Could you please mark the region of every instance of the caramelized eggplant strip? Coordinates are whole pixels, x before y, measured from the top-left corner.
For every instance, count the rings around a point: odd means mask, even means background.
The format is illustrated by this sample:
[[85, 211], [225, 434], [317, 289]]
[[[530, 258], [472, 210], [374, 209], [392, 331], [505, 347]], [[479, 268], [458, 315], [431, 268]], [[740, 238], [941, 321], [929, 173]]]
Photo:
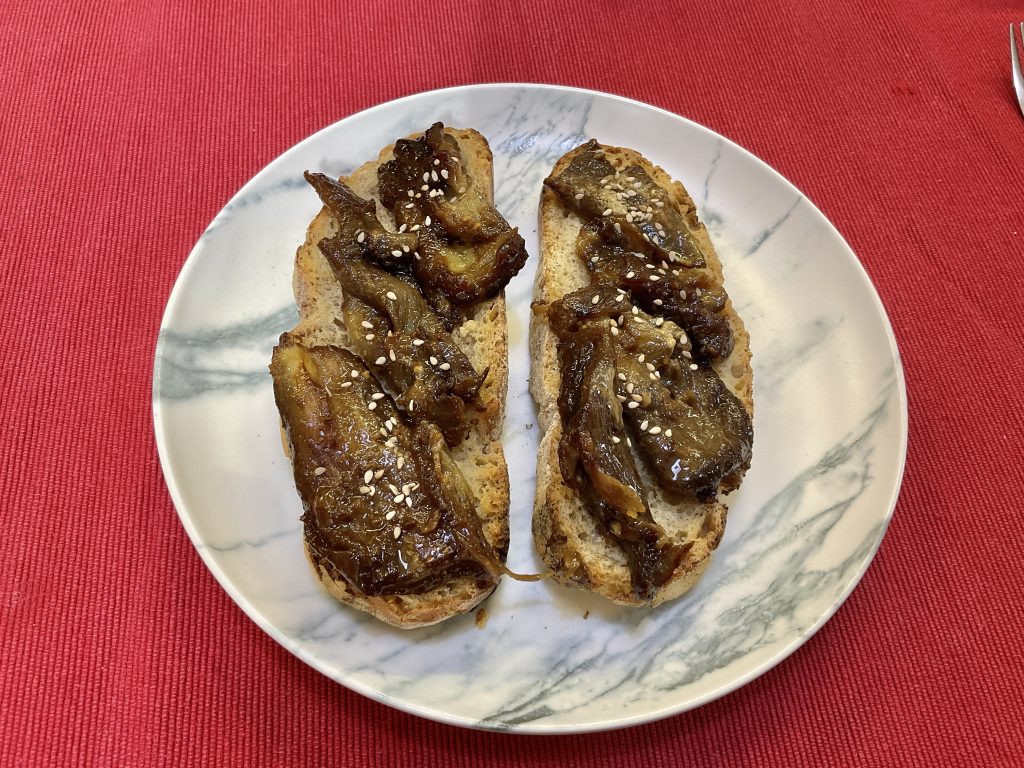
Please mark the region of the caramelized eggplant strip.
[[[602, 531], [620, 546], [626, 557], [634, 590], [643, 600], [651, 597], [670, 577], [690, 547], [670, 539], [655, 521], [645, 500], [639, 475], [624, 428], [622, 407], [617, 394], [615, 336], [606, 317], [585, 318], [582, 323], [575, 320], [579, 296], [570, 295], [550, 308], [551, 326], [557, 336], [562, 379], [559, 402], [564, 429], [559, 446], [560, 471], [567, 484], [579, 491], [589, 512]], [[616, 293], [605, 288], [605, 296], [595, 292], [600, 301], [614, 306]]]
[[545, 185], [556, 193], [565, 205], [587, 220], [606, 218], [650, 244], [664, 258], [691, 268], [705, 267], [705, 261], [682, 215], [668, 195], [641, 166], [632, 166], [619, 170], [608, 160], [596, 140], [591, 140], [558, 175], [545, 179]]
[[428, 292], [441, 293], [457, 305], [473, 303], [496, 296], [525, 263], [527, 256], [523, 239], [505, 220], [489, 201], [465, 168], [457, 141], [444, 133], [442, 124], [436, 123], [416, 140], [401, 139], [395, 144], [394, 159], [378, 167], [378, 178], [382, 204], [393, 213], [396, 225], [419, 236], [418, 258], [414, 259], [412, 269], [418, 283]]
[[[664, 323], [631, 306], [623, 293], [606, 285], [595, 285], [565, 296], [548, 311], [554, 326], [570, 328], [596, 323], [615, 339], [615, 396], [621, 404], [636, 448], [662, 487], [675, 495], [694, 496], [703, 501], [711, 501], [730, 478], [739, 478], [749, 465], [752, 445], [752, 424], [746, 411], [713, 370], [693, 364], [691, 349], [685, 335], [670, 323]], [[572, 372], [563, 367], [563, 381], [573, 386]]]
[[274, 351], [271, 366], [275, 397], [290, 442], [295, 482], [304, 507], [303, 521], [306, 542], [315, 563], [359, 593], [370, 595], [423, 593], [460, 575], [470, 575], [483, 585], [495, 585], [502, 565], [483, 536], [471, 492], [436, 428], [426, 423], [409, 428], [392, 401], [355, 354], [334, 346], [305, 348], [284, 334]]
[[330, 264], [346, 295], [341, 311], [352, 348], [381, 379], [413, 421], [431, 420], [438, 424], [450, 446], [461, 442], [467, 431], [466, 406], [475, 399], [488, 371], [478, 374], [437, 315], [433, 312], [415, 286], [373, 265], [360, 260], [349, 244], [336, 237], [320, 242], [320, 248]]
[[714, 285], [706, 271], [688, 268], [662, 259], [650, 245], [607, 220], [595, 220], [582, 227], [576, 243], [577, 254], [591, 272], [594, 282], [612, 284], [627, 290], [633, 300], [646, 311], [673, 321], [685, 330], [692, 339], [698, 361], [707, 362], [727, 357], [733, 349], [732, 331], [725, 313], [726, 295], [724, 290]]

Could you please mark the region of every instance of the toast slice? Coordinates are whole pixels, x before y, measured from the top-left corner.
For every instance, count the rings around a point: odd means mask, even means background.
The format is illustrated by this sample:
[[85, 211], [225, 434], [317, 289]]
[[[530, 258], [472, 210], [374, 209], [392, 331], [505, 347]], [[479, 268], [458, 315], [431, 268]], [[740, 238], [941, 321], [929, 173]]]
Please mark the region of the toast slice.
[[[532, 525], [535, 545], [556, 580], [564, 585], [597, 593], [617, 603], [627, 605], [656, 605], [679, 596], [693, 587], [709, 563], [712, 552], [722, 539], [728, 511], [721, 494], [709, 500], [669, 498], [641, 460], [636, 461], [653, 520], [662, 527], [668, 538], [689, 548], [670, 576], [652, 595], [640, 596], [634, 588], [624, 550], [598, 526], [577, 491], [566, 482], [560, 469], [559, 448], [564, 426], [559, 407], [561, 379], [558, 341], [545, 308], [563, 297], [591, 283], [590, 273], [576, 251], [577, 237], [586, 220], [569, 208], [551, 188], [544, 186], [540, 204], [540, 261], [537, 269], [530, 329], [531, 371], [530, 389], [539, 409], [539, 422], [542, 434], [537, 461], [537, 485]], [[723, 286], [722, 268], [706, 230], [697, 217], [696, 204], [681, 184], [633, 150], [593, 144], [617, 170], [636, 165], [644, 169], [665, 193], [667, 202], [677, 208], [717, 285]], [[730, 353], [712, 363], [712, 368], [752, 418], [753, 410], [749, 339], [741, 320], [728, 299], [721, 315], [727, 319], [734, 343]], [[588, 145], [582, 145], [563, 156], [552, 169], [552, 178], [565, 170]], [[720, 490], [729, 490], [737, 486], [745, 466], [724, 481]]]
[[[504, 293], [475, 304], [465, 322], [451, 333], [456, 344], [465, 354], [476, 371], [488, 371], [479, 392], [477, 407], [469, 409], [467, 437], [449, 450], [476, 498], [483, 536], [503, 562], [507, 553], [509, 536], [509, 479], [501, 442], [508, 373], [507, 323]], [[301, 319], [288, 337], [306, 347], [330, 345], [351, 349], [350, 340], [340, 315], [344, 292], [317, 244], [338, 232], [338, 224], [326, 207], [310, 223], [304, 243], [297, 249], [292, 284]], [[421, 594], [367, 596], [352, 589], [344, 580], [333, 578], [326, 567], [317, 561], [306, 544], [307, 559], [320, 581], [335, 598], [396, 627], [411, 628], [432, 624], [472, 609], [491, 593], [495, 585], [483, 588], [473, 576], [463, 575]], [[492, 154], [485, 138], [475, 130], [446, 128], [444, 132], [458, 140], [465, 168], [488, 200], [493, 200]], [[362, 198], [375, 200], [378, 218], [390, 231], [395, 231], [393, 216], [379, 203], [377, 167], [393, 158], [394, 144], [382, 149], [378, 158], [340, 180]]]

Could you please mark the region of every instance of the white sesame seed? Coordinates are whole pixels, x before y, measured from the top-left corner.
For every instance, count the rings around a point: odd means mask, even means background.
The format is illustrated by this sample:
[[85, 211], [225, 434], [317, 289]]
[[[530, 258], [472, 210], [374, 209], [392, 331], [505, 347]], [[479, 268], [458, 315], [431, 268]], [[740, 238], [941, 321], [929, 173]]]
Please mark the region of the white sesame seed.
[[665, 207], [664, 206], [664, 202], [660, 200], [654, 201], [654, 205], [659, 208]]
[[[424, 184], [420, 186], [420, 192], [427, 191], [430, 189], [428, 185], [427, 184]], [[417, 198], [421, 195], [417, 194]]]
[[662, 306], [664, 301], [660, 299], [656, 299], [652, 302], [657, 306]]
[[353, 368], [350, 372], [350, 376], [353, 380], [354, 379], [358, 378], [359, 374], [357, 370]]
[[392, 521], [397, 514], [398, 513], [394, 510], [390, 510], [386, 513], [385, 518], [388, 521]]
[[372, 401], [367, 404], [368, 409], [372, 411], [376, 409], [378, 404], [374, 401]]
[[407, 245], [403, 245], [401, 249], [403, 253], [409, 253], [410, 249], [411, 248]]
[[633, 393], [634, 387], [633, 383], [629, 382], [631, 383], [627, 383], [626, 387], [626, 391], [631, 394]]
[[385, 447], [392, 448], [397, 444], [397, 438], [392, 435], [385, 443]]
[[656, 282], [660, 280], [660, 277], [657, 275], [652, 275], [648, 278], [653, 282]]
[[440, 159], [435, 158], [433, 161], [433, 165], [438, 166], [436, 165], [440, 165]]
[[616, 296], [615, 301], [617, 303], [621, 303], [624, 299], [624, 295], [620, 294]]
[[375, 337], [375, 334], [371, 333], [365, 335], [365, 339], [368, 341], [372, 341]]
[[614, 228], [617, 234], [621, 234], [621, 227], [620, 223], [616, 222], [614, 224]]
[[397, 296], [393, 291], [389, 291], [386, 293], [386, 297], [391, 300], [397, 300]]
[[627, 403], [627, 407], [631, 409], [636, 409], [639, 405], [640, 404], [634, 401], [630, 401], [632, 402]]
[[656, 370], [654, 365], [650, 363], [646, 363], [645, 365], [648, 371], [652, 371]]
[[322, 475], [326, 472], [326, 468], [322, 466], [319, 466], [314, 469], [314, 475], [318, 476]]
[[424, 342], [424, 340], [418, 338], [414, 338], [412, 342], [413, 346], [421, 346]]
[[631, 279], [635, 277], [635, 272], [631, 270], [626, 274], [626, 279]]
[[608, 208], [603, 211], [602, 215], [605, 216], [610, 216], [612, 212], [612, 209]]
[[411, 202], [404, 205], [404, 208], [409, 209], [411, 209], [415, 207], [414, 203], [411, 203]]
[[654, 426], [649, 429], [649, 434], [651, 434], [655, 435], [660, 434], [662, 430], [659, 426]]
[[373, 479], [373, 470], [366, 470], [363, 476], [364, 483], [369, 484]]
[[631, 310], [633, 315], [638, 315], [639, 311], [637, 307], [635, 306], [633, 306]]
[[656, 327], [660, 327], [662, 326], [664, 322], [664, 318], [660, 317], [657, 317], [653, 322]]
[[343, 388], [347, 388], [352, 386], [352, 382], [350, 381], [346, 381], [339, 385]]
[[689, 364], [689, 369], [694, 371], [698, 370], [698, 365], [694, 363]]
[[645, 362], [645, 355], [643, 354], [639, 354], [637, 358], [638, 362], [642, 362], [641, 363]]
[[621, 439], [616, 436], [612, 436], [612, 438], [611, 438], [613, 443], [618, 444], [622, 441], [619, 440]]
[[387, 363], [387, 358], [383, 356], [380, 356], [382, 357], [378, 357], [375, 361], [375, 364], [379, 365], [383, 365]]
[[420, 229], [420, 224], [416, 224], [412, 226], [410, 231], [414, 232], [418, 232]]
[[397, 540], [401, 535], [402, 531], [401, 527], [396, 525], [393, 530], [393, 537]]
[[407, 507], [412, 508], [413, 504], [413, 499], [409, 496], [407, 496], [405, 500]]
[[617, 327], [614, 327], [610, 328], [611, 333], [614, 337], [619, 335], [619, 331]]
[[384, 471], [383, 469], [379, 469], [374, 472], [374, 479], [378, 479], [379, 480], [384, 475]]
[[584, 197], [584, 193], [577, 193], [573, 196], [576, 200], [580, 200]]
[[600, 296], [599, 294], [595, 294], [591, 299], [591, 303], [594, 305], [598, 304], [600, 301]]
[[403, 234], [406, 230], [408, 225], [404, 223], [399, 227], [398, 232]]
[[405, 461], [404, 457], [399, 456], [396, 463], [398, 469], [402, 469], [405, 463]]
[[374, 486], [370, 486], [369, 489], [369, 494], [372, 498], [374, 496], [376, 492], [376, 488]]
[[623, 373], [619, 372], [618, 374], [617, 372], [617, 378], [622, 381], [625, 381], [626, 379], [625, 375]]
[[625, 402], [626, 400], [625, 396], [620, 395], [616, 395], [617, 400], [620, 402]]
[[429, 181], [430, 177], [430, 173], [428, 172], [424, 172], [422, 178], [423, 181], [425, 182]]
[[412, 484], [404, 484], [401, 489], [402, 493], [406, 495], [409, 495], [412, 488]]
[[384, 393], [380, 392], [379, 392], [372, 394], [371, 397], [374, 400], [379, 400], [385, 397]]
[[361, 322], [361, 326], [364, 328], [368, 329], [372, 329], [373, 327], [372, 323], [369, 322], [365, 320]]
[[393, 497], [393, 501], [396, 503], [401, 503], [405, 500], [405, 495], [403, 494], [398, 494]]
[[414, 191], [412, 190], [408, 190], [407, 193], [408, 197], [412, 198], [414, 195]]
[[439, 179], [438, 175], [436, 171], [432, 170], [430, 173], [430, 177], [432, 181], [437, 182]]
[[396, 355], [393, 349], [389, 351], [388, 356], [391, 361], [394, 362], [396, 361]]
[[648, 420], [644, 420], [640, 425], [640, 430], [642, 431], [646, 431], [649, 423]]
[[389, 489], [393, 495], [398, 493], [398, 489], [397, 488], [394, 484], [388, 483], [387, 485]]
[[438, 361], [437, 357], [431, 356], [429, 358], [429, 363], [432, 365], [437, 365]]
[[643, 399], [642, 395], [638, 394], [631, 394], [631, 399], [636, 402], [640, 403], [644, 400]]
[[630, 438], [628, 437], [627, 436], [626, 441], [628, 446], [631, 447], [632, 447], [632, 443]]
[[446, 169], [442, 169], [440, 173], [441, 177], [447, 180], [449, 177], [449, 173]]
[[380, 428], [379, 430], [379, 434], [383, 437], [387, 438], [388, 434], [388, 433], [385, 428]]
[[361, 485], [358, 490], [360, 494], [365, 495], [371, 494], [370, 493], [371, 488], [365, 485]]
[[450, 370], [451, 367], [449, 363], [445, 362], [446, 363], [443, 363], [439, 366], [441, 370], [446, 371]]
[[665, 436], [671, 438], [672, 436], [672, 429], [670, 428], [665, 430]]
[[409, 403], [409, 411], [412, 412], [415, 410], [415, 400], [410, 400]]
[[365, 232], [361, 231], [359, 231], [356, 237], [356, 241], [359, 243], [363, 243], [365, 239]]

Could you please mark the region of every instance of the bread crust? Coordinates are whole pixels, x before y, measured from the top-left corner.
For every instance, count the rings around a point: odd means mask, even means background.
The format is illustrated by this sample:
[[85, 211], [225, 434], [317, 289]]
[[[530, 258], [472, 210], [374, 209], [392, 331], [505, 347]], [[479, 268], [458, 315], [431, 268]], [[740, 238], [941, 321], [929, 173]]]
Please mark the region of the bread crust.
[[[478, 511], [484, 536], [504, 562], [509, 542], [509, 479], [501, 441], [508, 376], [507, 322], [504, 291], [494, 298], [479, 303], [465, 323], [453, 332], [453, 338], [477, 371], [489, 371], [479, 393], [478, 407], [466, 410], [469, 426], [466, 438], [450, 451], [479, 501]], [[309, 224], [305, 240], [296, 253], [292, 285], [301, 318], [291, 334], [306, 346], [329, 344], [350, 348], [348, 336], [341, 319], [343, 291], [317, 244], [337, 232], [337, 223], [325, 207]], [[482, 588], [472, 576], [461, 576], [424, 594], [369, 596], [355, 593], [345, 582], [333, 579], [325, 568], [314, 561], [307, 546], [305, 555], [317, 577], [332, 596], [393, 626], [404, 628], [422, 627], [471, 610], [493, 592], [494, 586]], [[477, 130], [445, 128], [445, 132], [459, 141], [465, 167], [481, 190], [493, 200], [493, 157], [486, 139]], [[377, 160], [365, 164], [350, 175], [341, 178], [358, 196], [376, 201], [378, 219], [394, 231], [393, 217], [380, 204], [377, 188], [377, 167], [393, 158], [394, 144], [382, 149]]]
[[[624, 606], [656, 605], [684, 594], [699, 581], [723, 535], [728, 510], [722, 498], [709, 503], [668, 501], [641, 461], [636, 462], [648, 491], [652, 516], [669, 534], [682, 541], [693, 541], [693, 546], [672, 575], [650, 600], [639, 599], [634, 592], [624, 554], [599, 531], [576, 492], [564, 482], [559, 467], [558, 446], [563, 432], [558, 406], [560, 382], [557, 341], [544, 312], [530, 313], [531, 392], [540, 412], [538, 418], [542, 436], [537, 459], [537, 484], [532, 525], [535, 546], [556, 581], [567, 586], [594, 592]], [[583, 220], [563, 205], [553, 190], [543, 188], [539, 210], [540, 253], [534, 288], [534, 303], [548, 304], [590, 283], [588, 272], [575, 253], [575, 241]], [[606, 158], [619, 168], [635, 164], [643, 167], [668, 194], [679, 208], [718, 284], [723, 284], [722, 267], [704, 225], [698, 220], [695, 203], [682, 185], [633, 149], [601, 146]], [[751, 353], [747, 331], [729, 299], [723, 311], [731, 327], [735, 343], [732, 353], [712, 366], [753, 417]], [[580, 146], [566, 154], [553, 166], [552, 175], [560, 173], [584, 147]]]

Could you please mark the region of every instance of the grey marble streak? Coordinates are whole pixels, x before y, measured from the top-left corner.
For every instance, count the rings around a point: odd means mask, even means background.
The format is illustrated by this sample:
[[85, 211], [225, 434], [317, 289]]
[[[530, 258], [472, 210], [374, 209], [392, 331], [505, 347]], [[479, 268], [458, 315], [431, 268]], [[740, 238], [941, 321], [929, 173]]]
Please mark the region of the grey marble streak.
[[292, 305], [247, 321], [217, 328], [208, 328], [186, 333], [167, 328], [161, 331], [157, 347], [156, 397], [172, 400], [183, 400], [210, 392], [265, 385], [269, 379], [267, 367], [271, 351], [280, 333], [295, 325], [298, 318], [297, 309]]
[[746, 249], [745, 256], [750, 257], [757, 253], [761, 248], [788, 220], [797, 207], [804, 198], [800, 194], [791, 204], [785, 212], [777, 219], [771, 223], [754, 236], [752, 244]]
[[[813, 465], [806, 468], [757, 511], [754, 524], [743, 533], [743, 541], [730, 551], [719, 553], [719, 573], [714, 589], [695, 600], [685, 600], [659, 609], [658, 626], [688, 628], [686, 632], [655, 632], [637, 644], [610, 654], [603, 644], [592, 645], [585, 642], [554, 655], [551, 674], [524, 699], [485, 716], [481, 722], [512, 726], [544, 719], [566, 708], [565, 701], [586, 702], [612, 695], [617, 706], [649, 698], [650, 690], [667, 691], [685, 686], [764, 646], [810, 629], [799, 615], [810, 593], [836, 600], [877, 543], [884, 523], [872, 526], [860, 541], [850, 542], [847, 555], [826, 571], [808, 567], [828, 535], [869, 484], [875, 433], [891, 406], [896, 377], [888, 377], [873, 411], [862, 421], [858, 429], [838, 442]], [[715, 612], [716, 592], [738, 588], [749, 592], [723, 612]], [[599, 660], [608, 673], [597, 686], [591, 677], [577, 677], [573, 674]], [[765, 585], [760, 575], [781, 559], [787, 566], [758, 593], [747, 587]], [[813, 499], [826, 497], [833, 500], [826, 507], [815, 508]], [[634, 620], [643, 622], [651, 611], [639, 611]]]

